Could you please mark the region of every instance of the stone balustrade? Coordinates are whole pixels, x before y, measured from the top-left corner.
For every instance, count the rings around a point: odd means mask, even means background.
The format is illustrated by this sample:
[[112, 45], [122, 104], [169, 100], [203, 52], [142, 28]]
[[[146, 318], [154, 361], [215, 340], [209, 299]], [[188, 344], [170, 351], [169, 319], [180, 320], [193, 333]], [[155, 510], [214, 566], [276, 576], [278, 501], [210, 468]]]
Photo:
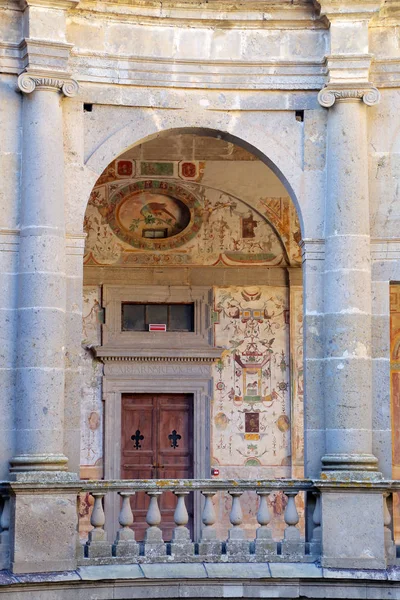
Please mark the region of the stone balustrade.
[[[400, 491], [400, 481], [364, 482], [309, 480], [101, 480], [84, 481], [76, 479], [68, 482], [0, 482], [0, 570], [14, 569], [16, 552], [15, 538], [19, 531], [14, 522], [17, 497], [25, 498], [34, 506], [46, 492], [54, 499], [54, 505], [68, 505], [56, 497], [68, 492], [72, 508], [77, 494], [90, 499], [90, 513], [81, 517], [80, 530], [86, 536], [77, 543], [74, 566], [116, 565], [150, 563], [307, 563], [324, 561], [326, 556], [323, 545], [328, 536], [326, 531], [322, 534], [324, 495], [337, 494], [336, 490], [350, 491], [361, 490], [372, 497], [381, 497], [383, 531], [379, 535], [384, 546], [385, 566], [400, 566], [400, 546], [396, 546], [393, 530], [393, 506]], [[46, 512], [46, 520], [29, 521], [29, 529], [34, 531], [45, 522], [48, 529], [56, 532], [59, 522], [55, 512], [52, 519]], [[143, 522], [135, 516], [131, 500], [140, 494], [148, 500], [141, 503]], [[164, 494], [174, 499], [174, 506], [169, 502], [169, 515], [166, 524], [162, 509]], [[279, 511], [273, 510], [277, 498], [282, 500]], [[91, 529], [86, 535], [89, 519]]]
[[[242, 480], [238, 481], [226, 480], [163, 480], [129, 481], [89, 481], [84, 491], [91, 493], [93, 504], [90, 520], [93, 529], [89, 532], [87, 541], [79, 547], [79, 563], [84, 564], [97, 564], [143, 562], [288, 562], [301, 562], [314, 561], [319, 557], [321, 549], [321, 515], [319, 495], [311, 482], [303, 480], [282, 480], [266, 481]], [[140, 492], [148, 494], [149, 499], [146, 519], [147, 527], [143, 541], [137, 542], [135, 535], [135, 523], [131, 505], [131, 497]], [[283, 515], [283, 539], [276, 540], [270, 527], [271, 519], [268, 497], [275, 492], [283, 492], [287, 500]], [[113, 540], [108, 539], [104, 502], [106, 495], [116, 491], [120, 497], [119, 527]], [[162, 494], [172, 492], [176, 496], [173, 533], [170, 540], [163, 539], [160, 503]], [[249, 491], [257, 494], [258, 509], [256, 519], [258, 524], [254, 539], [248, 539], [246, 530], [243, 526], [245, 519], [244, 504], [241, 500], [243, 493]], [[213, 500], [218, 492], [230, 496], [229, 526], [227, 539], [220, 539], [218, 533], [217, 516]], [[313, 524], [305, 529], [313, 533], [307, 542], [299, 526], [300, 517], [296, 505], [296, 496], [300, 493], [307, 493], [313, 508], [310, 514]], [[191, 539], [187, 504], [191, 493], [203, 499], [196, 504], [201, 508], [201, 528], [197, 539]]]

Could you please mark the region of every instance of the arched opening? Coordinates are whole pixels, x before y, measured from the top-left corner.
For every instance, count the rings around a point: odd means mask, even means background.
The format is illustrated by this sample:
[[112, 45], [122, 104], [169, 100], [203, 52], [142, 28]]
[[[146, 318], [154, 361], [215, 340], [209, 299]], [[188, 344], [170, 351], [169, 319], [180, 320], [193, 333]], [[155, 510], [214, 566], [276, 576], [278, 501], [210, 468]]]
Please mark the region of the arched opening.
[[[273, 170], [243, 144], [239, 146], [216, 132], [181, 132], [173, 130], [132, 147], [110, 163], [94, 185], [83, 221], [87, 236], [84, 259], [83, 328], [85, 351], [82, 414], [81, 477], [122, 479], [183, 478], [258, 479], [303, 477], [303, 372], [302, 289], [299, 218], [291, 194]], [[285, 498], [279, 491], [271, 507], [279, 535]], [[229, 526], [222, 493], [218, 499], [221, 530]], [[144, 520], [145, 505], [134, 504], [136, 532]], [[254, 510], [256, 496], [246, 492], [244, 501]], [[250, 534], [255, 525], [255, 516], [244, 523]], [[162, 507], [166, 522], [171, 518], [169, 503]], [[198, 527], [196, 507], [191, 507], [194, 528]]]

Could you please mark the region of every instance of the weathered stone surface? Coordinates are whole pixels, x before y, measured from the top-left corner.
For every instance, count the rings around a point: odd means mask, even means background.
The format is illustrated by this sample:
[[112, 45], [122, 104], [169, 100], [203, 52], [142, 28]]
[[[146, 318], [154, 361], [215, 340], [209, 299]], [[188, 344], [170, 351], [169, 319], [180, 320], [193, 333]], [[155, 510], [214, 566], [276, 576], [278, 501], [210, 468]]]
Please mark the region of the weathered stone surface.
[[[384, 542], [383, 515], [383, 501], [381, 493], [344, 492], [340, 493], [330, 492], [323, 492], [321, 497], [323, 518], [322, 525], [322, 557], [321, 562], [324, 567], [364, 569], [384, 569], [386, 565]], [[368, 521], [368, 527], [364, 526]]]
[[131, 580], [143, 578], [145, 576], [143, 571], [139, 565], [106, 565], [102, 566], [79, 566], [78, 573], [81, 579], [87, 581], [92, 581], [108, 579], [129, 579]]
[[196, 564], [176, 563], [174, 564], [143, 564], [141, 567], [145, 577], [151, 579], [161, 579], [176, 578], [183, 579], [204, 578], [206, 574], [205, 566], [201, 564]]
[[28, 573], [73, 570], [76, 566], [76, 545], [77, 527], [76, 494], [58, 492], [57, 494], [32, 493], [23, 495], [18, 494], [15, 498], [13, 512], [15, 519], [13, 535], [11, 561], [13, 573]]
[[204, 565], [208, 578], [266, 578], [270, 577], [270, 571], [267, 563], [263, 564], [237, 563], [221, 564], [210, 564], [208, 563]]

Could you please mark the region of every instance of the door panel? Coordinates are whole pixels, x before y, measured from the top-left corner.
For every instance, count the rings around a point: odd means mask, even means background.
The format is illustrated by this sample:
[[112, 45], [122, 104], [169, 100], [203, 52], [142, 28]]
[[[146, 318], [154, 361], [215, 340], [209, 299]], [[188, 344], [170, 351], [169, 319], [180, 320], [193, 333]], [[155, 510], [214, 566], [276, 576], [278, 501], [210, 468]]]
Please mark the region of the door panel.
[[[193, 477], [193, 399], [191, 395], [179, 394], [123, 394], [122, 399], [122, 410], [121, 479], [176, 479]], [[174, 525], [173, 516], [176, 504], [176, 498], [172, 492], [164, 492], [159, 503], [162, 516], [162, 527], [164, 539], [170, 541]], [[137, 493], [131, 500], [135, 523], [134, 527], [137, 540], [142, 540], [146, 529], [145, 520], [149, 499], [145, 493]], [[187, 506], [190, 518], [190, 529], [192, 521], [192, 494], [187, 499]]]
[[[159, 405], [158, 452], [160, 468], [156, 477], [166, 479], [178, 479], [193, 478], [192, 441], [192, 402], [188, 401], [187, 396], [159, 396]], [[174, 525], [173, 517], [176, 504], [176, 498], [172, 492], [167, 492], [162, 495], [160, 504], [165, 522], [164, 526], [167, 535], [171, 536]], [[192, 513], [192, 493], [186, 498], [189, 515]]]

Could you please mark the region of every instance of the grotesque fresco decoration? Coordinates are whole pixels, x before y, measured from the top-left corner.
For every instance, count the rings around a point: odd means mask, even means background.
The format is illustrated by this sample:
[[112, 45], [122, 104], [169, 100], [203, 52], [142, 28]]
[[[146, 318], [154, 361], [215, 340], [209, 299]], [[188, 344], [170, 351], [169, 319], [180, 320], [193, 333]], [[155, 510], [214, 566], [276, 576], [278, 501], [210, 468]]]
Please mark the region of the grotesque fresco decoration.
[[[300, 286], [291, 291], [290, 302], [287, 288], [264, 286], [244, 287], [214, 288], [214, 321], [215, 343], [225, 349], [213, 368], [212, 433], [212, 465], [218, 466], [222, 478], [270, 478], [303, 476], [303, 428], [302, 291]], [[270, 495], [271, 528], [277, 540], [283, 536], [283, 523], [282, 516], [288, 499], [280, 492]], [[256, 493], [246, 492], [242, 498], [242, 505], [246, 507], [246, 518], [243, 525], [249, 538], [253, 537], [257, 522], [258, 499]], [[231, 500], [227, 494], [220, 493], [215, 496], [214, 501], [217, 514], [218, 535], [225, 536], [229, 526], [228, 515]], [[304, 521], [304, 497], [299, 495], [296, 501], [302, 528]], [[289, 309], [291, 328], [289, 336]], [[289, 356], [289, 338], [291, 342]]]
[[[81, 428], [81, 466], [84, 476], [102, 476], [102, 460], [103, 414], [101, 396], [102, 364], [93, 359], [90, 353], [86, 351], [82, 361], [84, 385], [82, 392], [81, 413], [82, 411]], [[100, 324], [99, 320], [100, 298], [100, 288], [96, 286], [84, 286], [83, 299], [83, 344], [87, 347], [100, 345]]]
[[248, 288], [214, 288], [214, 314], [215, 344], [226, 348], [214, 367], [213, 429], [213, 462], [218, 465], [257, 466], [284, 466], [290, 464], [290, 418], [288, 308], [287, 289], [260, 286]]
[[303, 295], [301, 286], [290, 286], [290, 328], [291, 382], [291, 396], [292, 400], [291, 409], [292, 461], [292, 476], [297, 477], [304, 477], [304, 380], [303, 357]]
[[[390, 331], [391, 335], [390, 342], [390, 360], [391, 382], [392, 433], [392, 442], [393, 474], [393, 479], [400, 479], [400, 438], [399, 434], [400, 426], [400, 285], [390, 285]], [[400, 493], [393, 494], [394, 510], [394, 529], [396, 544], [400, 539]]]
[[[295, 265], [300, 263], [299, 228], [295, 209], [288, 197], [264, 198], [255, 196], [251, 207], [240, 199], [216, 189], [204, 186], [196, 180], [197, 166], [193, 163], [154, 163], [154, 170], [149, 162], [124, 167], [124, 172], [150, 173], [147, 179], [128, 179], [117, 174], [122, 161], [116, 162], [100, 178], [91, 195], [85, 217], [84, 227], [87, 234], [85, 264], [94, 266], [114, 265], [118, 266], [161, 265], [221, 265], [234, 266], [250, 264], [273, 266]], [[172, 165], [171, 173], [187, 174], [187, 180], [178, 183], [176, 179], [167, 180], [165, 164]]]

